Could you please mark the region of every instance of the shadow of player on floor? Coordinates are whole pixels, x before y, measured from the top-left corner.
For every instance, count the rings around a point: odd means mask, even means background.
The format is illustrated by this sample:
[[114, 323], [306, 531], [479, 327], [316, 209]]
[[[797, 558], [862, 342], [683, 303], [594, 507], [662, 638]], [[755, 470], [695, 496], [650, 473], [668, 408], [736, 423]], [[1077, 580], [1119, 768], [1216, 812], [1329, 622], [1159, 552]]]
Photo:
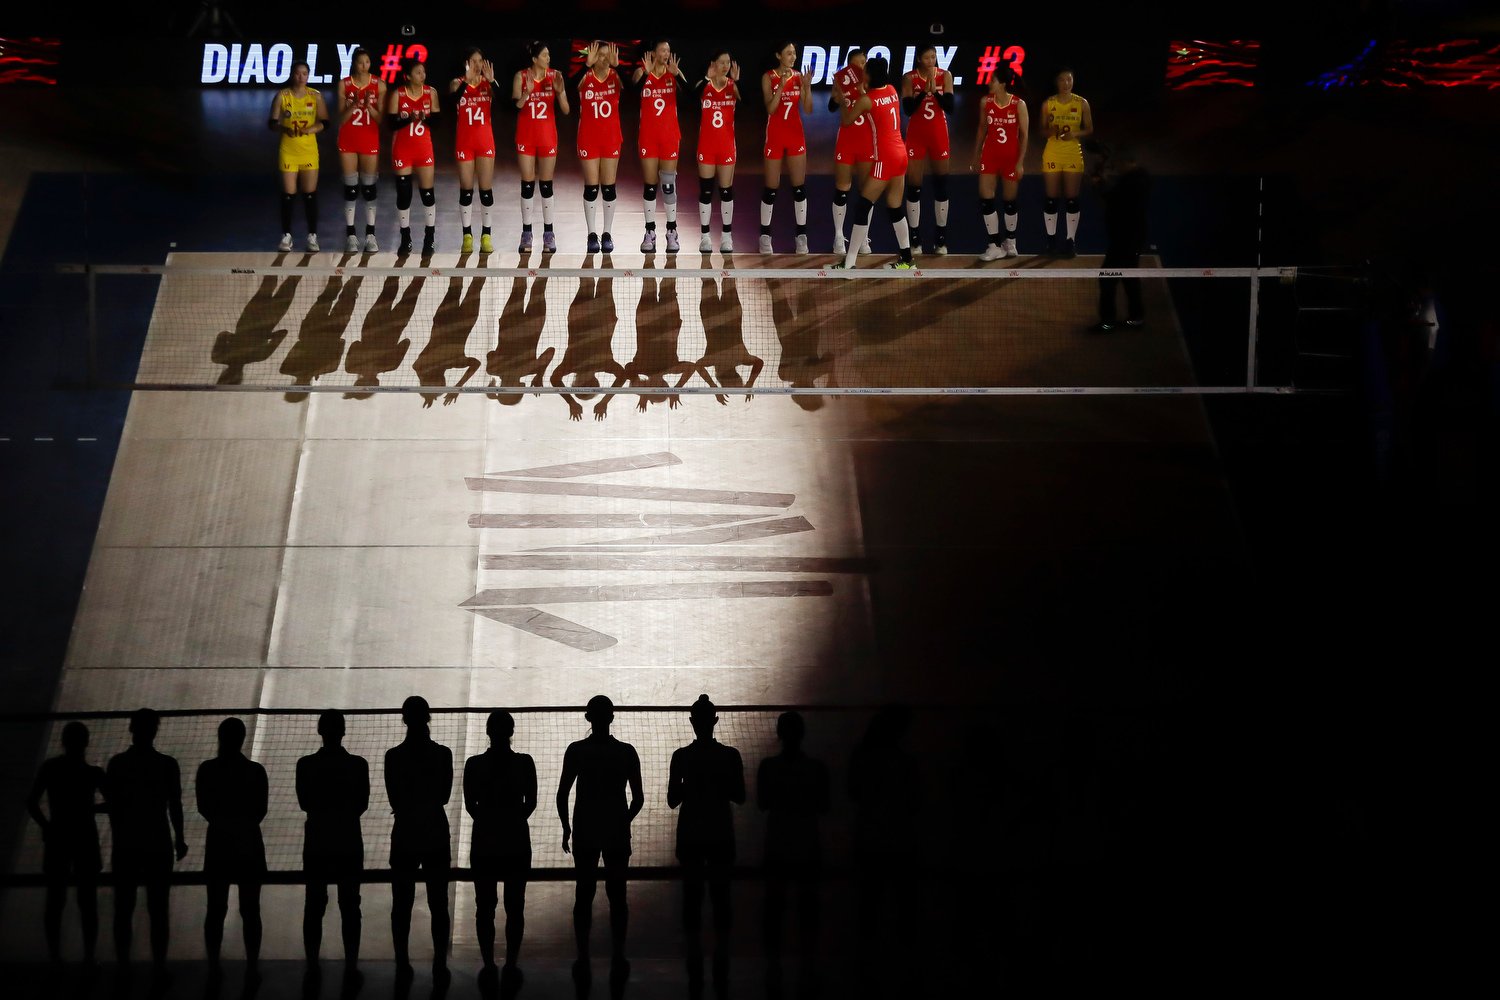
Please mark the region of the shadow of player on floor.
[[[435, 313], [431, 337], [412, 365], [422, 386], [447, 387], [446, 374], [449, 369], [464, 369], [454, 388], [464, 386], [480, 366], [479, 360], [467, 354], [467, 341], [478, 319], [485, 278], [472, 278], [467, 291], [463, 289], [463, 278], [450, 278], [449, 287]], [[422, 408], [430, 408], [441, 395], [445, 405], [451, 405], [459, 396], [455, 391], [446, 394], [422, 392]]]
[[[547, 275], [539, 273], [531, 282], [528, 297], [527, 276], [518, 276], [513, 279], [512, 287], [498, 322], [498, 337], [495, 349], [487, 353], [486, 370], [491, 377], [490, 387], [524, 386], [529, 375], [532, 388], [541, 386], [547, 367], [556, 355], [556, 348], [550, 346], [540, 353], [536, 353], [546, 324], [547, 306], [546, 299]], [[496, 392], [488, 395], [505, 406], [520, 403], [523, 394], [518, 392]], [[549, 267], [549, 258], [543, 257], [538, 269]]]
[[217, 380], [218, 385], [239, 385], [243, 383], [244, 369], [249, 365], [264, 362], [274, 354], [288, 334], [287, 330], [277, 328], [284, 319], [293, 301], [301, 276], [296, 274], [278, 284], [274, 274], [263, 277], [257, 290], [242, 311], [233, 332], [223, 330], [216, 336], [211, 351], [212, 363], [225, 366]]
[[[615, 377], [615, 386], [623, 383], [625, 370], [613, 356], [613, 342], [618, 320], [612, 292], [612, 278], [580, 278], [580, 284], [568, 311], [568, 343], [562, 360], [549, 378], [555, 387], [567, 386], [566, 376], [575, 376], [572, 388], [593, 388], [600, 386], [599, 375], [606, 374]], [[582, 402], [593, 398], [594, 393], [578, 394], [562, 393], [571, 420], [582, 421]], [[594, 406], [595, 420], [603, 420], [613, 396], [606, 393]]]
[[[367, 312], [360, 332], [361, 337], [350, 345], [344, 370], [356, 376], [355, 386], [360, 387], [380, 386], [380, 375], [400, 368], [412, 343], [403, 334], [410, 322], [424, 286], [424, 278], [418, 277], [409, 282], [404, 293], [397, 297], [401, 279], [392, 275], [385, 280], [375, 302]], [[369, 399], [374, 392], [348, 391], [343, 396], [347, 399]]]
[[[297, 338], [280, 365], [280, 373], [292, 376], [296, 386], [309, 386], [318, 378], [340, 369], [346, 342], [344, 336], [356, 304], [362, 277], [356, 276], [345, 281], [337, 276], [331, 276], [301, 324]], [[307, 399], [308, 393], [286, 392], [286, 402], [299, 402]]]
[[[728, 389], [752, 389], [764, 366], [764, 360], [750, 352], [744, 340], [743, 313], [734, 277], [722, 277], [718, 285], [711, 279], [703, 279], [700, 297], [700, 313], [704, 327], [706, 342], [704, 355], [696, 365], [704, 373], [711, 366], [717, 376], [718, 386]], [[741, 377], [738, 366], [747, 366], [750, 370], [748, 380]], [[721, 405], [728, 405], [728, 394], [718, 394], [716, 398]], [[747, 390], [746, 402], [755, 398]]]

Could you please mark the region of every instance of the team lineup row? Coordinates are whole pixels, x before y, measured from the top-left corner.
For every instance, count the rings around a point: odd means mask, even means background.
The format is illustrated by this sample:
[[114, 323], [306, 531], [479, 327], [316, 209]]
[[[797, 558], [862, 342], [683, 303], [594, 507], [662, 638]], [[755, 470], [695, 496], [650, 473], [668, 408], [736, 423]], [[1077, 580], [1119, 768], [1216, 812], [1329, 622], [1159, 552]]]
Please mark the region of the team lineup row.
[[[932, 252], [945, 255], [951, 151], [948, 119], [954, 108], [953, 75], [938, 67], [933, 46], [921, 49], [914, 69], [895, 81], [887, 61], [854, 50], [836, 77], [828, 108], [841, 114], [834, 161], [834, 251], [852, 268], [858, 253], [867, 252], [870, 217], [877, 200], [885, 203], [900, 252], [896, 268], [911, 268], [911, 239], [919, 232], [923, 180], [931, 172], [935, 223]], [[541, 251], [555, 252], [553, 179], [560, 145], [556, 118], [571, 114], [570, 89], [580, 105], [576, 149], [582, 172], [589, 253], [612, 252], [618, 163], [625, 148], [619, 110], [625, 87], [617, 45], [597, 40], [584, 53], [585, 68], [571, 85], [551, 65], [550, 49], [542, 41], [528, 45], [529, 66], [514, 73], [510, 97], [518, 116], [514, 142], [521, 179], [522, 254], [533, 250], [536, 201], [540, 196]], [[629, 77], [641, 100], [638, 149], [643, 175], [644, 254], [657, 251], [657, 200], [665, 216], [665, 251], [678, 252], [677, 173], [682, 144], [677, 102], [681, 90], [700, 107], [698, 149], [700, 252], [710, 253], [714, 193], [720, 195], [720, 252], [733, 253], [734, 118], [741, 97], [739, 65], [728, 51], [717, 52], [696, 84], [691, 84], [669, 42], [663, 41], [647, 51]], [[436, 251], [433, 127], [446, 99], [431, 85], [423, 62], [406, 64], [401, 85], [392, 89], [370, 73], [370, 54], [360, 48], [338, 90], [338, 148], [344, 190], [345, 250], [378, 251], [375, 226], [381, 123], [390, 127], [402, 255], [412, 252], [411, 217], [414, 184], [425, 214], [424, 257]], [[991, 77], [968, 169], [979, 174], [980, 209], [988, 236], [985, 261], [1017, 255], [1018, 192], [1032, 127], [1026, 103], [1013, 93], [1019, 78], [1002, 70]], [[812, 90], [797, 67], [798, 51], [790, 42], [775, 51], [776, 66], [761, 76], [761, 97], [767, 116], [758, 250], [772, 254], [771, 224], [784, 170], [792, 190], [796, 253], [808, 254], [804, 116], [813, 112]], [[493, 253], [494, 111], [501, 93], [492, 63], [472, 47], [446, 92], [455, 102], [455, 151], [465, 254], [474, 250], [473, 211], [477, 187], [481, 219], [478, 251]], [[1073, 72], [1057, 73], [1055, 94], [1043, 102], [1039, 125], [1046, 141], [1042, 160], [1048, 252], [1072, 257], [1080, 210], [1078, 199], [1084, 168], [1082, 141], [1094, 131], [1090, 104], [1073, 92]], [[272, 104], [269, 126], [280, 133], [282, 253], [292, 250], [292, 211], [299, 194], [305, 204], [309, 251], [316, 251], [318, 136], [331, 119], [322, 94], [307, 87], [308, 66], [299, 62]], [[355, 230], [359, 201], [365, 202], [365, 239]], [[1066, 236], [1058, 241], [1058, 209], [1065, 200]], [[852, 233], [844, 236], [852, 199]]]
[[[153, 710], [141, 708], [130, 717], [131, 746], [102, 769], [87, 763], [88, 729], [77, 721], [62, 728], [63, 755], [44, 762], [27, 799], [28, 811], [43, 828], [48, 891], [44, 927], [51, 957], [58, 959], [64, 894], [69, 879], [76, 882], [86, 960], [92, 960], [97, 932], [95, 888], [102, 865], [95, 813], [110, 816], [115, 887], [114, 942], [122, 967], [129, 959], [137, 888], [146, 889], [153, 961], [166, 961], [167, 895], [173, 860], [187, 857], [178, 761], [153, 747], [161, 720]], [[601, 860], [611, 914], [612, 959], [623, 963], [627, 913], [625, 889], [632, 823], [644, 805], [641, 763], [635, 748], [609, 735], [615, 709], [608, 696], [596, 695], [586, 706], [591, 735], [567, 745], [556, 799], [564, 853], [571, 854], [578, 872], [574, 919], [579, 960], [587, 963], [591, 912]], [[383, 776], [391, 811], [392, 932], [398, 971], [410, 972], [408, 941], [417, 872], [427, 885], [436, 974], [445, 975], [450, 933], [446, 886], [452, 874], [451, 833], [446, 812], [454, 777], [453, 751], [430, 738], [431, 709], [415, 695], [401, 705], [406, 738], [384, 754]], [[497, 883], [504, 883], [507, 966], [513, 968], [520, 951], [532, 848], [528, 821], [537, 805], [537, 772], [532, 756], [511, 750], [515, 718], [498, 710], [486, 720], [491, 749], [466, 760], [462, 778], [463, 801], [472, 821], [471, 860], [479, 947], [487, 970], [493, 973]], [[347, 969], [359, 961], [360, 887], [366, 862], [360, 820], [370, 805], [369, 762], [343, 748], [345, 716], [333, 709], [317, 719], [323, 748], [297, 760], [297, 804], [306, 813], [303, 864], [307, 882], [303, 941], [309, 964], [318, 959], [328, 884], [337, 884]], [[198, 766], [195, 783], [196, 808], [208, 822], [203, 863], [209, 897], [203, 933], [210, 965], [218, 967], [229, 886], [238, 886], [247, 958], [253, 971], [261, 944], [260, 891], [268, 867], [260, 826], [269, 809], [269, 783], [264, 766], [243, 754], [246, 725], [232, 716], [218, 726], [218, 754]], [[736, 853], [732, 806], [747, 800], [741, 753], [715, 740], [716, 706], [702, 694], [688, 710], [696, 739], [672, 754], [665, 801], [679, 812], [675, 852], [684, 870], [684, 920], [694, 947], [704, 887], [710, 892], [722, 946], [729, 919], [729, 880]], [[805, 729], [800, 713], [786, 712], [776, 725], [783, 752], [760, 763], [756, 800], [768, 814], [765, 871], [774, 882], [815, 879], [820, 861], [818, 817], [830, 807], [828, 768], [800, 750]], [[891, 727], [877, 716], [871, 734]]]

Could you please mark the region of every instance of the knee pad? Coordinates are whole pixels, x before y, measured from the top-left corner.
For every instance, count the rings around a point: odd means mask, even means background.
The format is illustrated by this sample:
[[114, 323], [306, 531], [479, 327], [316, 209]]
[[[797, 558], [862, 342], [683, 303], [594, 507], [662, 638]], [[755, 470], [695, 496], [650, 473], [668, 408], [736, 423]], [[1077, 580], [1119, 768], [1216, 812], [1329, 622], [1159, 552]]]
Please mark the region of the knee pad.
[[606, 184], [602, 186], [602, 193], [604, 201], [612, 201], [616, 200], [616, 185], [612, 184]]
[[939, 200], [947, 200], [948, 196], [948, 176], [943, 174], [934, 174], [933, 181], [935, 198]]
[[700, 184], [699, 201], [703, 204], [708, 204], [712, 202], [712, 198], [714, 187], [714, 179], [710, 177], [708, 178], [700, 178]]
[[991, 214], [995, 214], [996, 210], [996, 201], [992, 198], [980, 199], [981, 214], [986, 216]]
[[599, 185], [585, 185], [584, 190], [584, 200], [587, 202], [592, 202], [598, 199], [600, 189]]
[[667, 203], [671, 204], [675, 204], [676, 200], [676, 183], [677, 173], [674, 171], [662, 171], [660, 174], [661, 190], [663, 196]]
[[726, 203], [734, 201], [734, 196], [732, 187], [722, 187], [719, 189], [720, 201]]
[[537, 182], [542, 198], [549, 198], [553, 196], [553, 182], [549, 180], [541, 180]]
[[346, 188], [357, 187], [360, 181], [360, 174], [356, 173], [343, 174], [343, 183]]
[[1055, 214], [1058, 209], [1058, 200], [1055, 198], [1049, 197], [1044, 200], [1044, 212], [1051, 214]]
[[494, 199], [492, 189], [479, 189], [479, 199], [482, 205], [487, 207], [493, 205]]
[[536, 181], [521, 181], [521, 195], [523, 199], [529, 199], [533, 197], [536, 187]]
[[833, 196], [833, 204], [836, 206], [843, 206], [847, 205], [849, 198], [849, 191], [836, 189]]
[[301, 196], [304, 203], [310, 204], [316, 201], [317, 191], [312, 191], [310, 192], [304, 192]]
[[377, 186], [372, 179], [370, 182], [362, 184], [362, 189], [363, 199], [368, 202], [376, 201], [378, 196]]
[[372, 186], [376, 183], [378, 176], [378, 172], [360, 172], [358, 176], [360, 184], [366, 186]]
[[915, 203], [920, 201], [922, 189], [921, 185], [907, 185], [905, 193], [905, 200], [910, 203]]
[[906, 221], [905, 210], [899, 206], [892, 207], [888, 206], [887, 209], [889, 219], [893, 225]]
[[773, 205], [777, 195], [777, 189], [768, 187], [764, 187], [762, 195], [762, 204]]
[[862, 195], [858, 195], [853, 212], [854, 224], [868, 226], [873, 208], [874, 203]]
[[643, 188], [643, 200], [648, 203], [656, 202], [657, 197], [657, 185], [651, 184], [645, 184]]
[[435, 188], [425, 188], [419, 189], [420, 200], [423, 205], [429, 207], [435, 205]]
[[1066, 202], [1066, 211], [1069, 213], [1078, 213], [1081, 208], [1080, 201], [1076, 198], [1068, 198]]
[[[459, 194], [459, 205], [466, 206], [472, 205], [473, 199], [473, 189], [460, 189]], [[424, 198], [424, 205], [426, 203]]]
[[411, 175], [399, 176], [395, 180], [397, 193], [396, 202], [398, 209], [406, 209], [410, 207], [412, 199], [412, 180]]
[[359, 197], [360, 189], [357, 184], [345, 184], [343, 190], [344, 200], [350, 202], [356, 201]]
[[1013, 215], [1018, 214], [1019, 210], [1018, 202], [1014, 200], [1006, 200], [1003, 204], [1005, 215]]
[[806, 199], [806, 195], [805, 186], [793, 186], [793, 197], [795, 202], [804, 202]]

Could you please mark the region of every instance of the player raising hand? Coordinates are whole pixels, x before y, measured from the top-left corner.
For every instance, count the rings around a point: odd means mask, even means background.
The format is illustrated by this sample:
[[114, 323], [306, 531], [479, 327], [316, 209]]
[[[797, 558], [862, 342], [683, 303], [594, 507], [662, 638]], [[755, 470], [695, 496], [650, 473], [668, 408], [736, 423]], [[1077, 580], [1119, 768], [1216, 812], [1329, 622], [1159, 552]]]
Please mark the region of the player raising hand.
[[645, 232], [640, 248], [642, 253], [654, 253], [656, 248], [655, 210], [659, 185], [666, 216], [666, 252], [675, 254], [680, 248], [676, 217], [677, 201], [676, 179], [681, 137], [677, 108], [677, 90], [679, 81], [685, 89], [688, 84], [669, 42], [661, 39], [647, 52], [631, 80], [641, 86], [639, 147], [643, 180], [643, 200]]
[[714, 57], [707, 68], [700, 92], [701, 116], [697, 156], [699, 177], [700, 253], [710, 254], [713, 250], [710, 233], [713, 194], [716, 181], [719, 189], [722, 232], [720, 249], [723, 254], [733, 253], [732, 223], [733, 217], [733, 182], [736, 151], [734, 132], [734, 111], [741, 94], [737, 85], [741, 71], [727, 50], [721, 50]]

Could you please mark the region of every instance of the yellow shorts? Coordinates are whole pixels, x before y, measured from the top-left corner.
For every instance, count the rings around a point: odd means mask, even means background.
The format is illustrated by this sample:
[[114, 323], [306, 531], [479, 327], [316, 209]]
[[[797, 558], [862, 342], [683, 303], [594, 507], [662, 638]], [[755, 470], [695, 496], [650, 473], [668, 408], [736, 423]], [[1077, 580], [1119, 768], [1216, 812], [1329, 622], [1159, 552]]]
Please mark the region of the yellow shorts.
[[319, 157], [316, 137], [311, 135], [300, 137], [282, 137], [279, 154], [280, 170], [284, 172], [299, 172], [305, 170], [317, 170], [319, 166]]
[[1042, 167], [1043, 172], [1083, 173], [1085, 168], [1082, 149], [1079, 140], [1067, 140], [1047, 139], [1044, 149]]

